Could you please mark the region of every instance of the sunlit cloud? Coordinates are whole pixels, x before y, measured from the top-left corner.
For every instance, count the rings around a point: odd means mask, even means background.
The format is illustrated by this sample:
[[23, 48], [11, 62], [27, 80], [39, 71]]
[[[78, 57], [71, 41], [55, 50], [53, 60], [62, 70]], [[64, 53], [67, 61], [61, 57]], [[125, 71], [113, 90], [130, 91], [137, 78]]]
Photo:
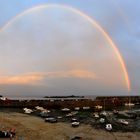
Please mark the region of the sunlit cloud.
[[91, 71], [83, 70], [73, 70], [69, 71], [60, 71], [52, 72], [48, 72], [44, 73], [46, 72], [31, 73], [19, 75], [9, 76], [0, 76], [0, 84], [36, 84], [40, 82], [41, 80], [45, 79], [49, 78], [47, 79], [54, 78], [85, 78], [96, 79], [97, 77], [95, 73]]
[[51, 72], [46, 73], [46, 76], [50, 78], [72, 78], [70, 77], [79, 78], [85, 78], [96, 79], [97, 77], [95, 73], [91, 71], [83, 70], [72, 70], [70, 71], [65, 71]]
[[43, 77], [39, 75], [32, 74], [30, 75], [26, 74], [28, 75], [24, 74], [22, 75], [8, 76], [0, 76], [0, 84], [34, 84], [38, 81], [42, 80]]

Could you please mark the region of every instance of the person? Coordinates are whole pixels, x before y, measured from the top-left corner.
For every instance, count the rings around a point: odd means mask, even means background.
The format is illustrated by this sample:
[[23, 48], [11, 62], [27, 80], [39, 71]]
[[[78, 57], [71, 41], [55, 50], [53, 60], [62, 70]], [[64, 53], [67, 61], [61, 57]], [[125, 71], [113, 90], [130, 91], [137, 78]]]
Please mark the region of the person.
[[13, 137], [15, 134], [15, 128], [12, 128], [10, 132], [12, 135]]

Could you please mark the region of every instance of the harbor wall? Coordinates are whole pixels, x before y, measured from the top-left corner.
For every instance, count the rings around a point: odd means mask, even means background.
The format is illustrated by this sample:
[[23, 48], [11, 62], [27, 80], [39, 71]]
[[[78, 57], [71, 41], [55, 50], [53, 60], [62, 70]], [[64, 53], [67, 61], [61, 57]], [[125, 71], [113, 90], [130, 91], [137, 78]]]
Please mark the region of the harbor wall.
[[36, 106], [42, 106], [42, 107], [58, 109], [66, 107], [71, 109], [76, 107], [80, 107], [81, 108], [86, 107], [95, 108], [95, 106], [100, 105], [107, 109], [117, 108], [118, 106], [122, 106], [126, 103], [130, 102], [139, 105], [140, 103], [140, 96], [129, 97], [125, 97], [111, 96], [109, 97], [96, 97], [96, 99], [84, 99], [86, 98], [80, 99], [61, 99], [55, 99], [37, 100], [10, 100], [8, 99], [4, 101], [5, 100], [0, 100], [0, 107], [15, 107], [20, 108], [27, 107], [34, 108]]

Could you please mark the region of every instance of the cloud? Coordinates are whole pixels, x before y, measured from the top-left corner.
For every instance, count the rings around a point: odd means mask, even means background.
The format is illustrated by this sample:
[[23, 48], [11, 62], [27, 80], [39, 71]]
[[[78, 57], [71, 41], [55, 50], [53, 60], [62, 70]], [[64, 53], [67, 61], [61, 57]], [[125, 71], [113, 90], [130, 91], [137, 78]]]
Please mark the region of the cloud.
[[20, 75], [8, 76], [0, 76], [0, 84], [34, 84], [38, 81], [42, 80], [43, 77], [41, 75], [33, 74], [22, 74], [24, 75]]
[[43, 73], [45, 72], [31, 73], [23, 74], [19, 75], [5, 76], [0, 76], [0, 84], [36, 84], [42, 80], [44, 79], [51, 78], [81, 78], [96, 79], [97, 77], [95, 73], [91, 71], [83, 70], [72, 70], [70, 71], [63, 71], [49, 72]]
[[97, 77], [95, 73], [91, 71], [85, 70], [72, 70], [70, 71], [65, 71], [51, 72], [46, 73], [46, 77], [53, 78], [72, 78], [70, 77], [79, 78], [83, 78], [96, 79]]

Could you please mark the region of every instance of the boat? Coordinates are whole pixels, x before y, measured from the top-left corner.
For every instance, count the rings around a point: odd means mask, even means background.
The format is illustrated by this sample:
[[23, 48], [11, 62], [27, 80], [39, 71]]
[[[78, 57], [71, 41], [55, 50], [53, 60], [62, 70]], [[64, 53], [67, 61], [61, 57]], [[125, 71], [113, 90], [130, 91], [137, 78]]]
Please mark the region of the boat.
[[96, 108], [94, 109], [98, 109], [99, 110], [103, 108], [103, 106], [98, 105], [94, 107]]
[[135, 105], [135, 104], [131, 102], [131, 98], [129, 96], [129, 101], [125, 103], [125, 106], [127, 106], [131, 107]]
[[45, 122], [56, 123], [57, 121], [58, 120], [53, 117], [47, 117], [49, 118], [45, 118]]
[[42, 107], [38, 106], [34, 107], [38, 110], [42, 111], [46, 110]]
[[119, 114], [119, 111], [117, 110], [113, 110], [113, 112], [115, 115]]
[[83, 140], [83, 138], [79, 136], [76, 136], [71, 139], [72, 140]]
[[24, 113], [29, 114], [33, 112], [33, 110], [27, 108], [23, 108], [24, 112]]
[[39, 115], [43, 118], [49, 117], [50, 116], [48, 112], [46, 112], [42, 111]]
[[75, 107], [75, 110], [78, 111], [80, 110], [80, 107]]
[[52, 112], [50, 110], [46, 110], [46, 109], [42, 111], [41, 110], [40, 114], [46, 114]]
[[136, 104], [130, 102], [129, 103], [125, 103], [125, 106], [130, 106], [128, 107], [133, 106]]
[[117, 115], [118, 118], [125, 119], [136, 119], [137, 118], [137, 114], [129, 111], [129, 112], [124, 111], [120, 111]]
[[83, 110], [89, 110], [91, 108], [89, 106], [85, 106], [84, 108], [83, 106]]
[[106, 130], [111, 131], [112, 129], [112, 124], [106, 124], [106, 128], [105, 126]]
[[98, 113], [94, 113], [93, 115], [95, 119], [98, 119], [99, 117]]
[[72, 113], [68, 113], [67, 115], [66, 113], [66, 117], [72, 117], [74, 115]]
[[106, 111], [102, 111], [100, 114], [100, 115], [105, 116], [107, 116], [107, 112]]
[[80, 124], [80, 122], [76, 121], [71, 123], [72, 127], [78, 127]]
[[68, 108], [64, 108], [62, 109], [61, 110], [61, 111], [66, 112], [70, 111], [70, 109]]
[[130, 110], [125, 113], [130, 116], [128, 117], [131, 119], [136, 119], [138, 116], [137, 112]]
[[71, 117], [77, 114], [79, 112], [75, 111], [72, 111], [74, 112], [71, 112], [67, 114], [66, 113], [66, 117]]
[[119, 119], [118, 122], [119, 123], [123, 124], [124, 125], [128, 125], [129, 123], [129, 122], [123, 119]]
[[62, 119], [64, 117], [60, 116], [57, 116], [57, 119]]
[[76, 118], [72, 118], [71, 121], [74, 122], [78, 121], [78, 119]]
[[104, 118], [100, 118], [99, 122], [100, 120], [100, 123], [104, 123], [105, 121], [105, 119]]

